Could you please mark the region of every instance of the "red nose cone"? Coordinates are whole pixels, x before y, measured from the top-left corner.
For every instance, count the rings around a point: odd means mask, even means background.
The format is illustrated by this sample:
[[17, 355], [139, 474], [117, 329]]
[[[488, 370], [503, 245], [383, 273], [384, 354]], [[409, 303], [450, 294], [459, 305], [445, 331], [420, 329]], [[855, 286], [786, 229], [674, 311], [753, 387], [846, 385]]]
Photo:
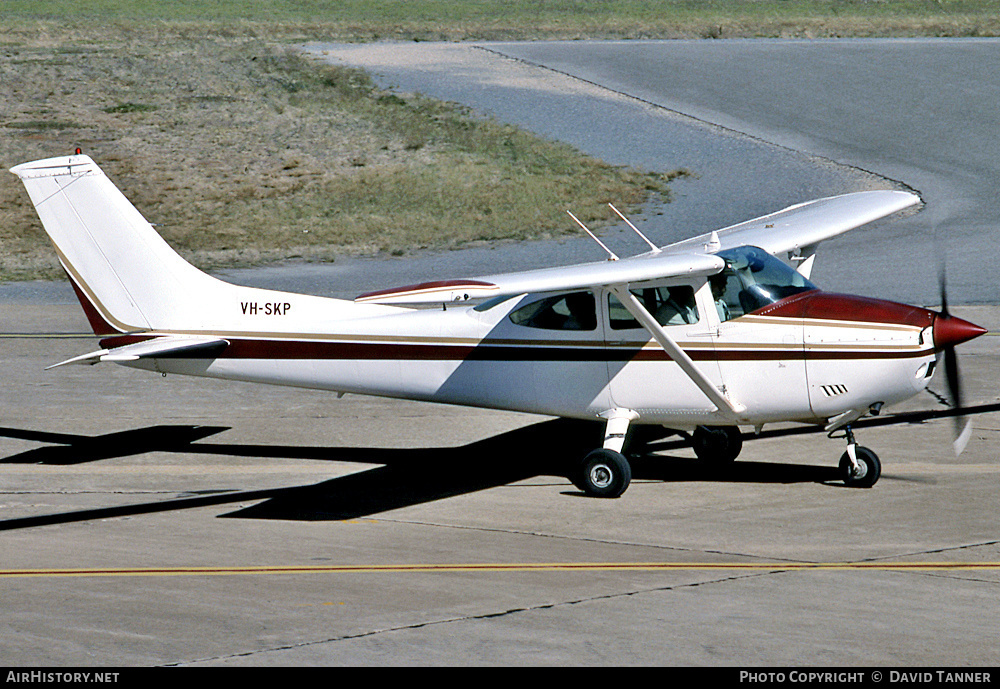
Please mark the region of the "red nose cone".
[[933, 335], [935, 348], [939, 350], [948, 347], [952, 347], [980, 336], [988, 332], [985, 328], [956, 317], [938, 314], [935, 318], [933, 326]]

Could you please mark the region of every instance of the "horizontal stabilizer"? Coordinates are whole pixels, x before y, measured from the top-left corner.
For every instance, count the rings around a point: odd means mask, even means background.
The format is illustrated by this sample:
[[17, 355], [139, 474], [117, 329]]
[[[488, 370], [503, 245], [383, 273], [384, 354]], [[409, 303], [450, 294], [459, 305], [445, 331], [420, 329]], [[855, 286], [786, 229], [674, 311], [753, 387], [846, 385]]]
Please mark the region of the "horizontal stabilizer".
[[47, 370], [70, 364], [94, 365], [100, 362], [126, 362], [152, 358], [213, 358], [229, 345], [228, 341], [221, 338], [202, 336], [162, 336], [110, 349], [105, 349], [75, 357], [48, 367]]

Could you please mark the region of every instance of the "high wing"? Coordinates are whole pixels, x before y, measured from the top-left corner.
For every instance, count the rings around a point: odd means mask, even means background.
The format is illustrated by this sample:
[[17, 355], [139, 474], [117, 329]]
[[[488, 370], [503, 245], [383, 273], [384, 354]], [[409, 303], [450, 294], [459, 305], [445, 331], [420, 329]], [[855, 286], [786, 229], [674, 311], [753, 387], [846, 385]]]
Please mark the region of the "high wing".
[[920, 202], [919, 195], [897, 191], [869, 191], [824, 198], [791, 206], [780, 211], [705, 234], [630, 258], [463, 279], [430, 282], [362, 294], [355, 301], [385, 304], [453, 302], [507, 295], [579, 289], [601, 286], [622, 285], [658, 279], [715, 274], [724, 268], [724, 261], [714, 254], [725, 249], [748, 245], [757, 246], [774, 255], [785, 252], [798, 255], [806, 263], [802, 271], [807, 275], [816, 247], [822, 241], [905, 209]]
[[619, 260], [612, 260], [488, 276], [467, 280], [455, 280], [425, 283], [360, 295], [355, 301], [387, 304], [396, 303], [436, 303], [468, 300], [486, 297], [566, 290], [604, 285], [639, 282], [662, 278], [716, 274], [726, 265], [722, 259], [712, 254], [687, 252], [667, 253], [659, 251]]
[[792, 252], [812, 246], [843, 233], [918, 204], [921, 197], [908, 192], [883, 190], [854, 193], [815, 200], [791, 206], [779, 211], [664, 247], [666, 251], [691, 250], [709, 243], [717, 237], [720, 250], [749, 245], [759, 247], [774, 255], [784, 252]]

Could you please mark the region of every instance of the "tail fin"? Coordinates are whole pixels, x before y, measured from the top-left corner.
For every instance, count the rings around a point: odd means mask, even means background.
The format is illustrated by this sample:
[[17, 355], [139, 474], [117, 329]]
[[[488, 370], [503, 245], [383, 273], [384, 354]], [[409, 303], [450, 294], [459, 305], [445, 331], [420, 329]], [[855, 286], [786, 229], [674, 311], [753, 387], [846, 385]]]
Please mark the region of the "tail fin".
[[29, 162], [10, 170], [22, 180], [46, 231], [52, 240], [62, 264], [74, 285], [95, 330], [111, 328], [120, 332], [172, 327], [180, 318], [197, 312], [196, 305], [214, 291], [223, 291], [230, 286], [203, 273], [188, 263], [171, 248], [88, 156], [76, 155]]
[[405, 310], [398, 307], [356, 304], [352, 301], [233, 285], [207, 275], [184, 260], [162, 238], [88, 156], [78, 155], [28, 162], [10, 170], [22, 180], [97, 335], [156, 330], [187, 334], [270, 330], [277, 332], [313, 332], [339, 320], [384, 315]]

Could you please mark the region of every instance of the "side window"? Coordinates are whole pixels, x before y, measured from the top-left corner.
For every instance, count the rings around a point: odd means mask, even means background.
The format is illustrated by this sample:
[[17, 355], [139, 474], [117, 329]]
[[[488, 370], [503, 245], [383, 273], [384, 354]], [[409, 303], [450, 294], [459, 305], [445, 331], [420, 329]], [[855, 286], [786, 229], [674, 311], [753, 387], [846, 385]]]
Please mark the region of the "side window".
[[568, 294], [550, 297], [532, 302], [513, 311], [509, 317], [514, 324], [528, 327], [553, 330], [595, 330], [597, 324], [595, 299], [591, 292], [577, 292]]
[[[688, 286], [674, 286], [631, 290], [632, 293], [654, 317], [660, 325], [668, 326], [698, 323], [699, 319], [693, 288]], [[635, 329], [642, 327], [612, 293], [608, 300], [610, 325], [613, 330]]]

